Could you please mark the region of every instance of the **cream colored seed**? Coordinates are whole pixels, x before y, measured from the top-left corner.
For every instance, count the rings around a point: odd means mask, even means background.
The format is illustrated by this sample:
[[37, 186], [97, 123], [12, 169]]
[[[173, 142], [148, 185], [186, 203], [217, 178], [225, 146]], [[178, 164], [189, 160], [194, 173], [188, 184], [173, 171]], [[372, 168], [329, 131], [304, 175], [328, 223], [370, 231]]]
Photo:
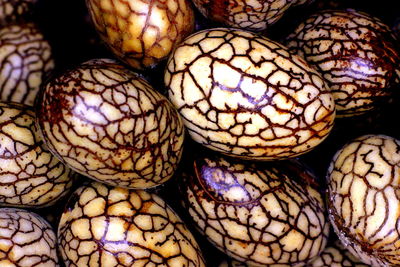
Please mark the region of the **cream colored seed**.
[[304, 22], [288, 37], [288, 47], [298, 54], [302, 56], [320, 72], [328, 82], [330, 89], [334, 95], [339, 117], [352, 116], [364, 113], [375, 108], [378, 99], [391, 94], [389, 88], [394, 86], [400, 82], [400, 71], [399, 64], [400, 56], [396, 50], [395, 40], [390, 31], [389, 27], [384, 24], [380, 20], [362, 12], [358, 12], [354, 10], [344, 11], [324, 11], [313, 15]]
[[382, 135], [366, 135], [353, 140], [335, 154], [328, 171], [328, 201], [331, 221], [342, 242], [347, 245], [349, 250], [360, 258], [364, 263], [374, 266], [383, 266], [399, 264], [398, 255], [400, 244], [396, 241], [399, 239], [397, 222], [399, 218], [398, 212], [400, 203], [397, 193], [399, 182], [400, 142], [394, 138]]
[[[109, 267], [120, 266], [133, 267], [146, 266], [179, 267], [185, 266], [192, 267], [206, 267], [199, 248], [193, 237], [184, 224], [162, 199], [156, 196], [140, 190], [132, 191], [125, 189], [108, 187], [99, 183], [93, 183], [80, 189], [74, 194], [78, 201], [69, 203], [70, 208], [64, 212], [61, 218], [58, 230], [59, 238], [59, 244], [64, 261], [70, 266]], [[107, 209], [104, 209], [103, 203], [115, 203]], [[93, 215], [92, 209], [101, 211], [97, 214]], [[90, 211], [82, 214], [76, 210]], [[102, 193], [92, 197], [93, 192]], [[88, 196], [91, 201], [85, 200]], [[86, 210], [87, 205], [92, 207]], [[101, 199], [104, 201], [92, 201], [96, 200]]]
[[1, 145], [0, 150], [0, 205], [20, 207], [42, 207], [52, 205], [56, 201], [68, 193], [73, 181], [73, 173], [50, 153], [39, 136], [35, 123], [35, 114], [28, 106], [14, 103], [0, 103], [0, 141]]
[[[278, 168], [267, 168], [254, 164], [244, 164], [219, 157], [205, 157], [197, 159], [193, 165], [194, 170], [184, 176], [185, 205], [189, 212], [194, 222], [205, 236], [219, 249], [229, 256], [250, 266], [301, 266], [321, 252], [326, 245], [329, 227], [324, 216], [324, 209], [321, 195], [310, 186], [296, 183], [297, 177], [293, 174], [289, 176], [285, 171], [289, 166], [285, 165]], [[300, 168], [295, 167], [297, 171], [301, 172]]]
[[180, 113], [192, 139], [212, 149], [233, 156], [247, 159], [272, 160], [293, 157], [307, 152], [324, 140], [332, 128], [335, 115], [333, 97], [328, 91], [322, 78], [298, 57], [290, 55], [285, 47], [253, 33], [232, 29], [217, 28], [198, 32], [184, 40], [169, 59], [164, 78], [170, 99]]
[[101, 59], [86, 62], [74, 69], [66, 72], [47, 83], [39, 111], [39, 124], [45, 140], [51, 151], [64, 161], [74, 170], [93, 179], [117, 186], [132, 188], [147, 188], [159, 185], [170, 179], [176, 169], [182, 153], [184, 136], [183, 123], [178, 115], [166, 98], [152, 88], [144, 79], [112, 60]]
[[0, 208], [0, 266], [25, 267], [39, 266], [46, 267], [59, 267], [56, 249], [56, 236], [50, 225], [42, 218], [36, 214], [21, 209], [5, 208]]

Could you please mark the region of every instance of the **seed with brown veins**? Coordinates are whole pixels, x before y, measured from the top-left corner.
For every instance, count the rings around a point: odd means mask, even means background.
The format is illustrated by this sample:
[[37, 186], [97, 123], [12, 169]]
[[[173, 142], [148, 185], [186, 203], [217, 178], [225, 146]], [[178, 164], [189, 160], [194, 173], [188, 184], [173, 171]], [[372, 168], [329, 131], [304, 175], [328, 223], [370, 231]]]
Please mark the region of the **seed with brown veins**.
[[388, 27], [378, 19], [364, 13], [353, 10], [338, 11], [328, 10], [313, 15], [300, 25], [288, 38], [288, 47], [298, 54], [302, 56], [319, 71], [328, 82], [329, 87], [335, 98], [338, 115], [343, 117], [361, 114], [374, 108], [378, 100], [391, 94], [391, 87], [399, 83], [400, 67], [400, 60], [399, 53], [396, 49], [396, 42]]
[[176, 169], [182, 153], [184, 134], [183, 124], [177, 112], [166, 98], [156, 91], [142, 78], [112, 60], [101, 59], [89, 61], [50, 80], [45, 86], [39, 102], [38, 113], [38, 122], [45, 141], [51, 151], [73, 169], [82, 174], [96, 180], [117, 186], [133, 188], [146, 188], [159, 185], [170, 179]]
[[60, 221], [58, 229], [58, 241], [62, 256], [67, 266], [75, 267], [79, 266], [102, 267], [137, 267], [146, 266], [169, 267], [206, 267], [200, 250], [194, 238], [176, 213], [158, 196], [141, 190], [131, 191], [127, 189], [109, 187], [95, 182], [89, 185], [79, 188], [70, 199]]
[[265, 165], [253, 163], [244, 163], [216, 156], [208, 156], [194, 160], [191, 173], [185, 174], [182, 189], [184, 196], [184, 203], [197, 227], [216, 247], [231, 257], [249, 265], [262, 267], [277, 264], [295, 266], [304, 266], [307, 261], [320, 253], [325, 247], [329, 230], [329, 226], [324, 214], [324, 204], [320, 193], [309, 184], [314, 178], [311, 174], [291, 163], [283, 163], [275, 165]]
[[[318, 256], [314, 258], [308, 263], [304, 266], [311, 267], [368, 267], [368, 265], [364, 264], [346, 249], [340, 242], [341, 241], [336, 241], [329, 246], [324, 249]], [[252, 267], [252, 265], [230, 259], [229, 259], [222, 262], [218, 267]], [[278, 264], [280, 265], [263, 265], [263, 267], [292, 267], [297, 265], [290, 265], [282, 264], [284, 265]]]
[[209, 19], [228, 25], [228, 26], [256, 31], [261, 31], [265, 29], [276, 22], [282, 17], [286, 10], [292, 6], [299, 5], [313, 1], [307, 0], [193, 0], [193, 2], [202, 14]]
[[358, 138], [349, 143], [336, 153], [329, 168], [327, 176], [328, 180], [328, 202], [330, 218], [335, 230], [342, 241], [350, 251], [367, 264], [374, 266], [398, 266], [400, 262], [400, 200], [399, 196], [400, 184], [400, 141], [384, 135], [367, 135]]
[[50, 225], [42, 218], [37, 214], [20, 209], [8, 208], [0, 208], [0, 266], [5, 267], [59, 267], [56, 249], [56, 236]]
[[96, 29], [100, 36], [115, 55], [133, 68], [140, 69], [150, 68], [154, 66], [162, 60], [167, 58], [174, 46], [194, 30], [194, 14], [192, 8], [187, 0], [85, 0]]
[[4, 25], [20, 21], [22, 19], [32, 13], [32, 9], [34, 5], [39, 1], [37, 0], [0, 0], [0, 25]]
[[165, 75], [165, 83], [169, 91], [169, 97], [179, 111], [190, 134], [193, 139], [209, 148], [229, 155], [248, 159], [271, 160], [293, 157], [309, 151], [325, 139], [332, 128], [335, 115], [333, 97], [325, 88], [325, 83], [318, 73], [307, 65], [300, 57], [290, 55], [286, 48], [266, 38], [240, 30], [219, 28], [198, 32], [185, 40], [170, 57]]
[[309, 264], [306, 265], [309, 267], [367, 267], [369, 266], [363, 263], [346, 249], [341, 243], [340, 241], [336, 241], [331, 245], [325, 248], [325, 250]]
[[32, 106], [37, 95], [40, 87], [47, 74], [54, 69], [54, 63], [51, 48], [48, 42], [34, 23], [27, 23], [29, 24], [11, 25], [0, 28], [0, 101], [10, 101], [22, 103]]
[[0, 205], [23, 207], [42, 207], [51, 205], [66, 194], [67, 194], [71, 187], [73, 182], [73, 174], [69, 168], [65, 166], [54, 156], [49, 151], [39, 136], [39, 132], [35, 124], [35, 115], [33, 111], [30, 107], [21, 104], [11, 103], [0, 103]]

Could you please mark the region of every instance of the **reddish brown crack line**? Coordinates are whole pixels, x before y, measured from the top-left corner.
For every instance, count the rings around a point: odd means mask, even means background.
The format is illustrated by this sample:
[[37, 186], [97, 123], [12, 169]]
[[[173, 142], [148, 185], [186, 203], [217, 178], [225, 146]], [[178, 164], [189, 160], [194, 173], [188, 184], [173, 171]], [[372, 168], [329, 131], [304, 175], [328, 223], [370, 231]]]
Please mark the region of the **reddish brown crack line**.
[[[0, 211], [0, 240], [3, 245], [0, 249], [0, 262], [11, 263], [17, 266], [28, 266], [32, 267], [39, 266], [58, 266], [58, 260], [56, 254], [56, 237], [51, 227], [46, 221], [36, 214], [23, 210], [18, 209], [2, 208]], [[23, 255], [17, 255], [24, 250]], [[20, 251], [17, 254], [14, 250]], [[36, 250], [31, 248], [36, 246]]]
[[[182, 141], [184, 133], [181, 121], [169, 102], [151, 88], [149, 84], [140, 77], [126, 71], [122, 67], [114, 65], [108, 69], [106, 65], [89, 64], [66, 73], [48, 84], [44, 93], [43, 103], [39, 112], [41, 118], [39, 122], [46, 140], [51, 140], [48, 144], [50, 148], [63, 161], [77, 163], [72, 167], [78, 172], [103, 181], [122, 186], [132, 186], [136, 182], [128, 178], [138, 179], [150, 185], [155, 185], [163, 183], [167, 177], [171, 177], [176, 168], [182, 152]], [[115, 160], [122, 156], [127, 159], [150, 158], [141, 169], [134, 167], [125, 170], [120, 163]], [[120, 117], [111, 121], [106, 116], [101, 109], [106, 105], [111, 106], [121, 113]], [[99, 149], [95, 150], [87, 146], [79, 145], [73, 145], [76, 139], [86, 140], [97, 144]], [[93, 96], [99, 96], [103, 102], [99, 105], [91, 105], [85, 94]], [[94, 131], [84, 135], [76, 128], [80, 125], [93, 127]], [[53, 147], [52, 142], [68, 144], [68, 150], [58, 151]], [[92, 111], [102, 117], [101, 123], [92, 120], [86, 113]], [[123, 132], [122, 128], [126, 120], [134, 121], [128, 132]], [[88, 160], [99, 162], [99, 166], [95, 168], [84, 163]], [[150, 102], [154, 109], [143, 111], [145, 102]], [[123, 95], [125, 100], [121, 103], [113, 97], [117, 94]], [[107, 129], [112, 126], [116, 126], [118, 130], [111, 135]], [[103, 86], [101, 90], [94, 89], [95, 86]], [[157, 141], [153, 140], [150, 136], [157, 136]], [[77, 124], [70, 124], [75, 120], [79, 120]], [[134, 102], [138, 104], [133, 107], [129, 106]], [[140, 113], [132, 109], [138, 107]], [[85, 113], [80, 112], [83, 105]], [[107, 141], [107, 146], [103, 145], [103, 141]], [[51, 130], [44, 130], [47, 126]], [[85, 79], [84, 75], [90, 74]]]
[[[27, 106], [8, 103], [4, 104], [0, 103], [0, 160], [4, 165], [0, 167], [0, 204], [9, 206], [34, 207], [48, 206], [67, 193], [72, 185], [72, 172], [52, 156], [43, 143], [39, 136], [35, 123], [33, 111]], [[14, 129], [14, 133], [19, 135], [24, 133], [25, 137], [16, 141], [10, 129]], [[8, 117], [7, 114], [14, 114]], [[12, 177], [12, 181], [7, 177]], [[25, 142], [22, 140], [29, 140]]]
[[[194, 15], [189, 3], [185, 0], [169, 0], [165, 1], [153, 0], [140, 0], [136, 3], [120, 0], [110, 0], [110, 7], [104, 8], [99, 0], [88, 0], [87, 3], [92, 19], [100, 36], [114, 53], [125, 62], [136, 68], [142, 69], [151, 67], [167, 57], [169, 53], [173, 48], [175, 44], [179, 43], [182, 39], [192, 32], [194, 25]], [[150, 14], [161, 11], [165, 12], [165, 16], [161, 22], [152, 21]], [[145, 35], [153, 31], [156, 39], [150, 40]], [[141, 27], [140, 33], [134, 32], [131, 28], [132, 26], [136, 27]], [[133, 46], [129, 44], [130, 38], [141, 45]], [[118, 37], [110, 36], [109, 31], [111, 31]], [[133, 9], [130, 5], [134, 5], [137, 10]], [[135, 19], [140, 22], [135, 24]], [[162, 26], [156, 23], [164, 23]], [[167, 26], [167, 29], [161, 29]], [[111, 21], [110, 17], [114, 17]]]
[[[241, 156], [253, 157], [251, 150], [258, 148], [266, 148], [261, 145], [245, 146], [239, 146], [237, 137], [257, 137], [264, 141], [284, 139], [292, 136], [299, 140], [298, 132], [305, 130], [310, 131], [310, 137], [297, 142], [291, 149], [292, 151], [306, 145], [305, 153], [313, 148], [307, 144], [311, 141], [323, 140], [333, 125], [332, 117], [334, 113], [333, 107], [321, 105], [315, 114], [325, 114], [309, 124], [304, 116], [297, 114], [291, 110], [282, 110], [273, 103], [272, 98], [279, 94], [284, 96], [288, 101], [292, 101], [296, 107], [305, 109], [312, 104], [322, 96], [329, 93], [325, 91], [321, 91], [304, 104], [299, 103], [295, 98], [283, 92], [280, 88], [280, 84], [272, 84], [267, 80], [278, 71], [282, 71], [289, 75], [290, 79], [285, 87], [294, 92], [300, 90], [305, 86], [313, 86], [319, 88], [312, 81], [316, 74], [306, 69], [302, 66], [292, 61], [290, 55], [284, 53], [283, 47], [273, 41], [270, 45], [277, 45], [277, 47], [271, 47], [265, 42], [247, 37], [233, 30], [225, 29], [223, 36], [212, 36], [213, 32], [206, 33], [203, 39], [223, 41], [213, 49], [205, 53], [201, 45], [201, 39], [192, 44], [185, 43], [180, 47], [194, 47], [203, 52], [182, 69], [176, 70], [177, 60], [173, 56], [169, 62], [169, 66], [166, 70], [171, 77], [181, 75], [183, 77], [178, 89], [182, 97], [179, 101], [184, 101], [185, 94], [183, 80], [190, 77], [197, 89], [202, 92], [203, 97], [192, 104], [183, 104], [177, 109], [186, 121], [188, 130], [194, 136], [201, 136], [205, 139], [203, 144], [229, 155], [235, 155], [233, 149], [239, 147], [246, 152], [241, 152]], [[215, 107], [210, 99], [211, 94], [206, 94], [200, 85], [200, 81], [196, 81], [195, 69], [191, 70], [192, 65], [197, 61], [206, 58], [210, 59], [210, 73], [214, 75], [214, 67], [216, 63], [220, 63], [241, 74], [241, 79], [235, 88], [227, 88], [212, 80], [212, 89], [216, 86], [222, 91], [237, 92], [250, 103], [254, 104], [254, 108], [242, 107], [239, 102], [237, 109], [226, 107], [222, 109]], [[223, 133], [231, 130], [215, 129], [197, 124], [196, 119], [184, 115], [181, 111], [187, 109], [193, 109], [206, 118], [210, 112], [215, 112], [218, 124], [219, 113], [228, 114], [234, 114], [235, 123], [231, 127], [247, 123], [237, 121], [238, 114], [245, 112], [257, 115], [266, 121], [266, 127], [259, 129], [257, 133], [249, 134], [242, 132], [238, 134], [228, 132], [232, 137], [232, 141], [222, 142], [211, 140], [196, 129], [216, 134], [219, 132]], [[230, 63], [235, 58], [244, 58], [249, 60], [256, 66], [260, 66], [264, 63], [271, 63], [277, 68], [266, 77], [263, 77], [249, 74]], [[211, 54], [225, 45], [232, 46], [231, 41], [235, 38], [247, 39], [249, 46], [247, 52], [243, 54], [233, 53], [229, 59], [218, 59]], [[247, 94], [241, 91], [241, 84], [244, 78], [250, 78], [254, 81], [260, 81], [269, 87], [268, 93], [275, 92], [270, 95], [266, 95], [257, 102]], [[281, 114], [290, 114], [290, 119], [284, 124], [273, 123], [270, 118], [262, 113], [261, 109], [267, 106], [272, 106]], [[255, 45], [268, 47], [275, 56], [271, 59], [261, 58], [256, 63], [248, 53], [256, 50]], [[267, 150], [273, 157], [280, 158], [290, 157], [285, 145], [270, 145]], [[293, 71], [288, 72], [273, 60], [278, 56], [294, 63], [293, 64], [303, 72], [297, 73]], [[276, 136], [275, 127], [290, 131], [290, 133], [283, 136]], [[266, 130], [271, 130], [273, 136], [269, 138], [263, 138], [260, 133]], [[199, 103], [206, 101], [211, 108], [205, 111], [200, 108]], [[298, 81], [303, 84], [301, 88], [291, 87], [291, 81]], [[310, 82], [303, 83], [299, 80], [306, 74], [311, 77]], [[301, 127], [295, 127], [287, 126], [295, 120]], [[325, 125], [316, 129], [317, 125]], [[259, 155], [260, 158], [267, 155]], [[171, 88], [170, 83], [166, 86]], [[211, 75], [210, 80], [215, 76]]]
[[[68, 266], [77, 267], [77, 262], [66, 255], [77, 254], [80, 263], [96, 262], [98, 266], [110, 267], [119, 266], [124, 266], [129, 267], [135, 262], [142, 262], [144, 266], [155, 264], [170, 267], [176, 266], [171, 263], [176, 258], [180, 258], [182, 266], [201, 266], [200, 264], [203, 260], [199, 249], [193, 238], [189, 233], [182, 221], [178, 220], [166, 203], [156, 196], [138, 191], [133, 191], [118, 201], [115, 201], [110, 198], [110, 193], [113, 189], [95, 183], [84, 188], [79, 189], [74, 195], [68, 205], [70, 213], [78, 210], [85, 211], [85, 205], [81, 204], [82, 198], [82, 193], [92, 190], [95, 194], [94, 199], [100, 199], [104, 200], [105, 205], [101, 207], [102, 211], [95, 216], [90, 216], [84, 213], [77, 217], [69, 216], [65, 223], [59, 226], [59, 245], [63, 256]], [[106, 223], [103, 234], [100, 238], [94, 238], [95, 234], [99, 230], [93, 228], [91, 223], [88, 230], [92, 235], [92, 237], [85, 239], [74, 235], [71, 225], [78, 220], [88, 220], [92, 222], [98, 219]], [[144, 241], [150, 233], [158, 233], [159, 240], [154, 243], [154, 247], [148, 247], [143, 243], [134, 242], [129, 234], [130, 229], [141, 232]], [[124, 226], [123, 240], [109, 240], [112, 220], [118, 219], [120, 224]], [[171, 241], [178, 246], [178, 251], [170, 252], [170, 256], [164, 256], [159, 250], [166, 243]], [[117, 208], [113, 210], [118, 204], [128, 205], [130, 212], [133, 212], [134, 216], [113, 215]], [[144, 229], [134, 221], [136, 217], [143, 216], [150, 216], [152, 227]], [[83, 249], [83, 254], [80, 253], [76, 243], [83, 245], [85, 241], [97, 244], [97, 249], [90, 253]], [[107, 254], [111, 257], [116, 260], [115, 265], [103, 265], [101, 260], [102, 254]], [[195, 257], [189, 257], [187, 250], [182, 249], [189, 246], [198, 252]], [[142, 250], [141, 256], [136, 256], [132, 253], [136, 250]], [[137, 198], [139, 198], [140, 206], [138, 206]], [[119, 247], [123, 249], [117, 249], [118, 245], [124, 245]], [[123, 260], [129, 257], [129, 262]], [[163, 232], [169, 232], [165, 236]], [[118, 256], [123, 254], [123, 258]]]
[[[327, 239], [325, 228], [327, 226], [322, 205], [322, 201], [315, 198], [308, 193], [305, 187], [293, 182], [279, 170], [272, 168], [261, 170], [255, 164], [231, 164], [224, 160], [208, 157], [204, 160], [198, 160], [194, 166], [194, 174], [185, 175], [183, 189], [185, 196], [184, 202], [201, 233], [216, 233], [219, 237], [217, 242], [209, 236], [207, 236], [212, 243], [221, 250], [238, 260], [251, 264], [264, 265], [270, 260], [275, 264], [292, 264], [304, 262], [304, 253], [311, 253], [311, 248], [319, 245], [318, 251], [322, 250], [323, 243], [321, 239]], [[288, 252], [281, 242], [292, 230], [298, 231], [304, 239], [313, 243], [307, 251], [296, 249]], [[256, 223], [250, 224], [256, 208], [259, 208], [269, 221], [261, 229]], [[230, 199], [225, 196], [228, 191], [236, 187], [246, 194], [244, 199]], [[281, 210], [276, 216], [266, 206], [268, 196], [273, 196]], [[232, 229], [228, 229], [225, 225], [226, 221], [235, 223], [242, 232], [241, 237], [234, 237], [229, 234]], [[268, 228], [273, 223], [279, 223], [286, 226], [280, 234], [268, 232]], [[262, 261], [254, 259], [253, 254], [260, 249], [271, 253]], [[297, 222], [301, 216], [306, 216], [309, 227], [305, 232]], [[246, 252], [246, 257], [240, 249], [236, 250], [230, 249], [232, 242], [239, 243]], [[291, 210], [293, 205], [299, 207], [299, 212], [295, 215]], [[250, 174], [256, 176], [258, 181], [252, 181], [251, 177], [246, 179]], [[318, 219], [312, 221], [307, 217], [310, 213]], [[264, 234], [273, 238], [269, 241], [264, 241]], [[261, 232], [258, 238], [254, 238], [253, 232]], [[274, 258], [271, 251], [281, 256]], [[243, 216], [247, 216], [247, 220], [243, 220]], [[310, 234], [315, 230], [318, 234]], [[208, 209], [213, 209], [211, 215]], [[251, 252], [248, 247], [252, 247]], [[225, 181], [229, 181], [228, 185]]]
[[[317, 13], [309, 18], [297, 28], [295, 32], [288, 37], [288, 45], [293, 52], [302, 56], [315, 67], [326, 79], [332, 92], [338, 94], [335, 104], [340, 107], [339, 111], [345, 114], [359, 114], [376, 106], [375, 99], [387, 96], [391, 94], [390, 88], [399, 82], [400, 65], [400, 58], [395, 45], [396, 41], [389, 28], [378, 19], [363, 13], [349, 10], [350, 11], [326, 11]], [[355, 87], [351, 91], [342, 89], [347, 87]], [[339, 33], [341, 37], [334, 37]], [[362, 68], [367, 70], [356, 70]]]
[[1, 69], [0, 74], [0, 99], [3, 101], [10, 101], [33, 105], [35, 99], [42, 81], [49, 72], [54, 68], [54, 64], [52, 56], [51, 47], [37, 27], [32, 23], [12, 25], [4, 27], [0, 30], [0, 38], [1, 58], [0, 65]]

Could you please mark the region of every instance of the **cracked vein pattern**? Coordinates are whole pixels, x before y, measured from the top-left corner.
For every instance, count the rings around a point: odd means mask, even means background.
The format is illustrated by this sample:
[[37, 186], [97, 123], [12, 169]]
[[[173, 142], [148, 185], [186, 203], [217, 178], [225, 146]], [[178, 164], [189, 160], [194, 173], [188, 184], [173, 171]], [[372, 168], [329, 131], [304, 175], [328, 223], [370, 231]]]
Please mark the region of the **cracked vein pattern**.
[[49, 81], [45, 86], [38, 110], [38, 122], [45, 141], [51, 151], [74, 170], [93, 179], [112, 185], [133, 188], [146, 188], [159, 185], [171, 178], [178, 165], [183, 150], [184, 128], [178, 113], [164, 96], [157, 92], [142, 78], [112, 60], [101, 59], [89, 61]]
[[37, 214], [20, 209], [8, 208], [0, 208], [0, 266], [5, 267], [59, 267], [56, 249], [56, 236], [50, 225], [42, 218]]
[[232, 27], [246, 29], [254, 31], [261, 31], [265, 29], [276, 22], [282, 17], [286, 10], [292, 6], [304, 4], [313, 1], [305, 0], [193, 0], [193, 2], [202, 14], [209, 19], [228, 25]]
[[352, 141], [337, 152], [332, 161], [327, 174], [328, 182], [328, 201], [330, 218], [335, 230], [342, 241], [352, 253], [356, 255], [365, 263], [374, 266], [396, 266], [400, 264], [400, 217], [399, 213], [400, 207], [399, 193], [400, 169], [400, 141], [384, 135], [366, 135]]
[[192, 138], [211, 149], [233, 156], [250, 159], [271, 160], [293, 157], [309, 151], [325, 139], [332, 128], [335, 115], [333, 97], [325, 88], [325, 83], [317, 72], [309, 67], [300, 57], [290, 55], [286, 48], [275, 42], [252, 33], [239, 30], [219, 28], [202, 31], [191, 36], [179, 45], [169, 60], [165, 76], [165, 83], [169, 91], [169, 97], [182, 116]]
[[[193, 162], [192, 173], [184, 175], [184, 184], [182, 189], [184, 196], [184, 203], [198, 229], [218, 248], [232, 258], [250, 265], [259, 266], [273, 266], [278, 265], [304, 266], [307, 261], [320, 253], [325, 247], [329, 230], [328, 224], [324, 214], [324, 204], [320, 193], [308, 185], [308, 179], [313, 179], [310, 174], [298, 168], [296, 177], [293, 171], [286, 172], [288, 165], [264, 165], [252, 163], [241, 163], [219, 157], [204, 157]], [[290, 169], [297, 168], [294, 164]]]
[[[308, 267], [368, 267], [369, 265], [364, 264], [346, 249], [339, 241], [335, 241], [332, 245], [326, 247], [321, 253], [305, 265]], [[218, 267], [253, 267], [245, 263], [230, 259], [222, 262]], [[275, 267], [289, 267], [294, 265], [269, 265]]]
[[328, 82], [329, 86], [335, 98], [338, 115], [343, 116], [352, 116], [364, 113], [369, 110], [373, 109], [378, 99], [391, 94], [390, 88], [399, 83], [400, 67], [399, 55], [396, 49], [396, 42], [388, 27], [379, 20], [364, 13], [351, 10], [342, 11], [328, 10], [313, 15], [300, 25], [288, 38], [288, 47], [298, 54], [302, 56], [319, 71]]
[[167, 58], [176, 44], [180, 43], [183, 39], [194, 30], [194, 14], [192, 8], [187, 0], [86, 0], [87, 5], [96, 29], [99, 34], [114, 54], [132, 67], [138, 69], [143, 69], [153, 67], [162, 60]]
[[141, 190], [131, 191], [121, 188], [112, 188], [99, 183], [93, 183], [77, 190], [71, 198], [61, 218], [58, 230], [58, 241], [62, 256], [67, 266], [112, 267], [140, 267], [144, 266], [171, 267], [206, 267], [200, 250], [194, 238], [176, 213], [158, 196]]
[[69, 192], [73, 182], [73, 174], [69, 168], [65, 166], [54, 156], [49, 151], [39, 136], [39, 132], [35, 124], [35, 114], [29, 107], [21, 104], [11, 103], [0, 103], [0, 205], [26, 207], [42, 207], [51, 205]]
[[35, 99], [43, 80], [48, 73], [54, 69], [54, 63], [50, 45], [39, 30], [36, 25], [32, 23], [27, 24], [11, 25], [0, 28], [0, 101], [9, 101], [22, 103], [33, 106]]
[[336, 241], [330, 246], [326, 247], [322, 253], [314, 260], [306, 266], [313, 267], [366, 267], [370, 266], [363, 263], [352, 254], [342, 245], [340, 241]]
[[0, 25], [4, 25], [12, 23], [17, 21], [21, 18], [28, 15], [32, 11], [32, 7], [36, 4], [38, 0], [0, 0]]

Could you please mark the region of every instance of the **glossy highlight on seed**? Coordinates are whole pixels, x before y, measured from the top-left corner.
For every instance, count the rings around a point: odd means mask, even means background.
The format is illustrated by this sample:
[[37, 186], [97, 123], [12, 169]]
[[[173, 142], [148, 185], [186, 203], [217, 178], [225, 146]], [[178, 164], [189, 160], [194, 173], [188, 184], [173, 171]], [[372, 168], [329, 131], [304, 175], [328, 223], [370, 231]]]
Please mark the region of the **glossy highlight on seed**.
[[347, 10], [330, 10], [322, 11], [311, 16], [303, 23], [288, 37], [287, 45], [293, 52], [303, 57], [322, 74], [327, 81], [330, 89], [335, 98], [338, 116], [343, 117], [355, 116], [376, 108], [378, 101], [388, 101], [384, 99], [394, 94], [393, 87], [399, 84], [400, 79], [400, 56], [397, 47], [398, 42], [387, 25], [380, 20], [365, 13], [349, 9]]
[[293, 163], [272, 163], [268, 165], [259, 163], [241, 162], [235, 160], [214, 155], [197, 158], [184, 175], [182, 190], [185, 206], [188, 210], [193, 221], [202, 234], [204, 234], [213, 245], [234, 259], [250, 266], [272, 266], [277, 265], [303, 266], [312, 258], [318, 255], [325, 247], [329, 231], [329, 227], [325, 214], [324, 204], [320, 193], [315, 189], [313, 184], [314, 178], [309, 172]]
[[185, 225], [172, 209], [159, 196], [140, 190], [131, 190], [120, 188], [114, 188], [95, 182], [77, 190], [68, 202], [66, 209], [62, 215], [58, 229], [58, 243], [63, 258], [67, 266], [113, 267], [119, 266], [132, 267], [151, 266], [174, 267], [206, 267], [199, 247], [194, 238]]
[[309, 151], [324, 140], [332, 129], [335, 113], [333, 96], [327, 91], [325, 82], [318, 73], [306, 64], [300, 57], [291, 55], [285, 47], [264, 37], [242, 30], [218, 28], [197, 32], [183, 41], [169, 58], [164, 78], [170, 99], [182, 117], [191, 137], [197, 142], [209, 148], [234, 157], [258, 160], [274, 160], [294, 157]]
[[4, 266], [33, 267], [31, 266], [52, 267], [59, 267], [56, 249], [56, 235], [49, 224], [45, 220], [35, 213], [20, 209], [10, 208], [0, 208], [0, 265]]
[[34, 23], [27, 23], [23, 24], [14, 24], [5, 26], [0, 28], [0, 101], [9, 101], [21, 103], [33, 106], [36, 97], [43, 82], [47, 76], [55, 67], [51, 48], [49, 43], [44, 37], [42, 33]]
[[163, 60], [166, 59], [174, 47], [184, 38], [194, 30], [194, 16], [192, 8], [188, 0], [90, 0], [85, 0], [95, 27], [100, 36], [115, 55], [120, 59], [132, 67], [138, 69], [144, 69], [153, 67]]
[[88, 61], [53, 78], [44, 86], [37, 110], [37, 121], [44, 139], [50, 150], [60, 159], [74, 170], [88, 177], [111, 185], [132, 188], [147, 188], [159, 185], [170, 179], [175, 171], [180, 160], [183, 148], [184, 132], [183, 124], [177, 112], [166, 98], [154, 90], [148, 82], [138, 75], [113, 60], [100, 59]]

